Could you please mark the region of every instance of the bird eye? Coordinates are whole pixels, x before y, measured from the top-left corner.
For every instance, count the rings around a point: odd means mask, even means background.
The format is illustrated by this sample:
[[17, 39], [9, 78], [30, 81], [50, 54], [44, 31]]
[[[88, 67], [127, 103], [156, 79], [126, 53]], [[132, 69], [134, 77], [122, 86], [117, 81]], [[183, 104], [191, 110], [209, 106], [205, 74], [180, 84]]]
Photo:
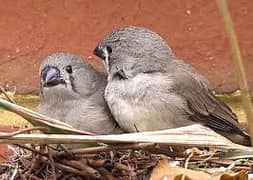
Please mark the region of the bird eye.
[[73, 71], [71, 65], [67, 65], [69, 66], [66, 66], [66, 69], [67, 73], [71, 74]]
[[106, 48], [109, 54], [112, 53], [112, 48], [110, 46], [106, 46]]

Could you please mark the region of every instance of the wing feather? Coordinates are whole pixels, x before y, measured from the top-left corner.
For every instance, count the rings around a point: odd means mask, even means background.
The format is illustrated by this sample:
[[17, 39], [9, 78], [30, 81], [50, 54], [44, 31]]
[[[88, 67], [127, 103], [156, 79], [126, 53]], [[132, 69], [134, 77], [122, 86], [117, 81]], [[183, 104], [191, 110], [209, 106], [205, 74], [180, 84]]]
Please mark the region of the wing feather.
[[187, 66], [186, 67], [182, 67], [174, 71], [173, 75], [176, 80], [175, 81], [173, 88], [179, 95], [187, 99], [188, 107], [190, 111], [190, 119], [197, 122], [201, 123], [215, 130], [220, 131], [226, 133], [236, 133], [245, 136], [249, 136], [240, 125], [238, 121], [237, 117], [227, 105], [213, 95], [213, 94], [208, 87], [208, 84], [205, 78], [196, 73]]

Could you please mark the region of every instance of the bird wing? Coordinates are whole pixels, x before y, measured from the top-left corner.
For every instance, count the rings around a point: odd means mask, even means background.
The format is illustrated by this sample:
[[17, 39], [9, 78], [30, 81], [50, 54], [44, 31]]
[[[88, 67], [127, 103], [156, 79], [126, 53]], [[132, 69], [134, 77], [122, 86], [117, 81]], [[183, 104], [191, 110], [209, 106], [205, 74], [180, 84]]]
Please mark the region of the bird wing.
[[198, 74], [191, 71], [187, 71], [187, 69], [182, 68], [176, 71], [175, 71], [173, 75], [175, 79], [174, 83], [173, 88], [177, 94], [183, 97], [187, 100], [188, 106], [191, 120], [201, 123], [215, 130], [227, 133], [237, 133], [245, 136], [246, 134], [242, 127], [239, 124], [236, 116], [228, 106], [220, 100], [215, 97], [208, 87], [206, 80]]

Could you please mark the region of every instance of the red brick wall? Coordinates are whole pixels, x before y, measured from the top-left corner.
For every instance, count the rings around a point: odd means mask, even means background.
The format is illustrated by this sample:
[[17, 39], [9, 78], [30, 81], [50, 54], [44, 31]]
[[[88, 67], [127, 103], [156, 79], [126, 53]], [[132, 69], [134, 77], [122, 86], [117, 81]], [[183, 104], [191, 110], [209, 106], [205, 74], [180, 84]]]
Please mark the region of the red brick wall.
[[[100, 62], [92, 55], [92, 51], [99, 40], [107, 33], [111, 31], [115, 28], [127, 25], [137, 25], [150, 28], [162, 35], [167, 40], [178, 56], [183, 58], [194, 66], [210, 80], [211, 84], [216, 90], [224, 92], [231, 92], [237, 88], [236, 77], [235, 79], [228, 43], [224, 29], [222, 20], [219, 14], [214, 0], [196, 0], [194, 1], [184, 0], [88, 0], [0, 0], [0, 73], [0, 85], [10, 84], [14, 83], [17, 87], [18, 93], [23, 93], [38, 92], [38, 67], [42, 58], [51, 53], [57, 51], [67, 51], [78, 54], [89, 59], [101, 68]], [[245, 61], [247, 69], [247, 74], [252, 88], [253, 86], [253, 53], [252, 49], [253, 45], [253, 1], [245, 0], [228, 0]]]

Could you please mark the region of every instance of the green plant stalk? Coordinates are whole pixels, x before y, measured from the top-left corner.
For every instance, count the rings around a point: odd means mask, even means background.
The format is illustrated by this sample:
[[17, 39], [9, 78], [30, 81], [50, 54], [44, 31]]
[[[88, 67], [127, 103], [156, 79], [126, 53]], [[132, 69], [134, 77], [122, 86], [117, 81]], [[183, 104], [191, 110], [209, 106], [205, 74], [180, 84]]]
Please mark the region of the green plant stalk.
[[236, 72], [238, 82], [241, 93], [243, 107], [247, 118], [249, 130], [250, 132], [252, 146], [253, 144], [253, 106], [252, 106], [250, 90], [248, 84], [242, 57], [241, 55], [239, 46], [237, 38], [235, 32], [233, 24], [228, 8], [226, 0], [217, 0], [217, 2], [220, 12], [223, 17], [225, 25], [225, 27], [229, 37], [229, 41], [232, 52], [232, 57]]

